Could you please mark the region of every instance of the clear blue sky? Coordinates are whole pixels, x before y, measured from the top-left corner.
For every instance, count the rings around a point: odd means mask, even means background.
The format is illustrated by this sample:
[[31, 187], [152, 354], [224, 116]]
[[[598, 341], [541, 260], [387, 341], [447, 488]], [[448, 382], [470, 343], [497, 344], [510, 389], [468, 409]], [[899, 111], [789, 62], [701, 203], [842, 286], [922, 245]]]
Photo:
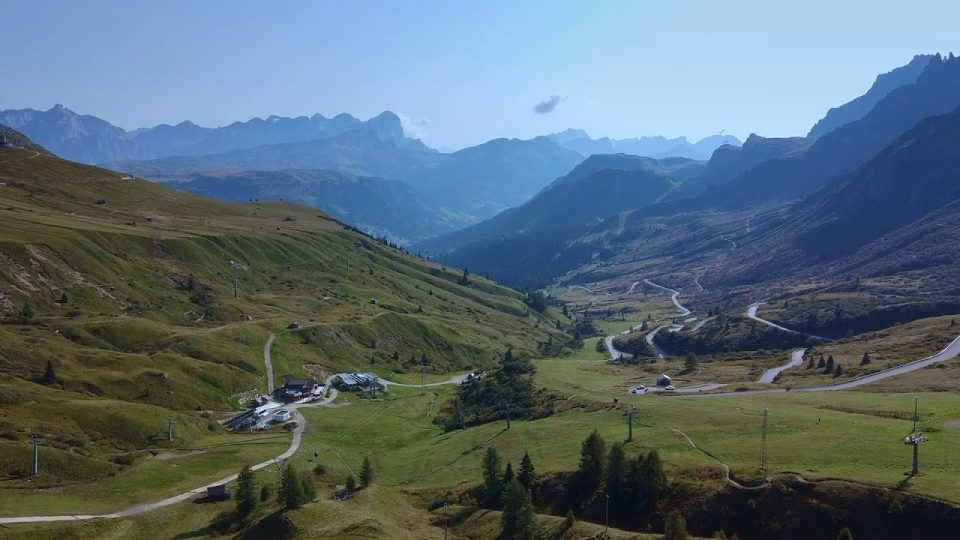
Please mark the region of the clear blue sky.
[[[128, 129], [188, 119], [209, 127], [255, 116], [350, 113], [365, 119], [389, 108], [406, 119], [410, 128], [434, 146], [459, 147], [502, 136], [523, 138], [571, 127], [586, 128], [593, 136], [686, 135], [696, 138], [725, 130], [741, 137], [751, 132], [774, 136], [804, 134], [826, 110], [864, 92], [879, 73], [908, 62], [914, 54], [959, 50], [960, 2], [708, 0], [644, 1], [367, 1], [53, 1], [5, 2], [2, 11], [0, 108], [47, 108], [60, 102], [78, 112], [94, 114]], [[560, 98], [551, 113], [537, 114], [532, 108], [554, 95]]]

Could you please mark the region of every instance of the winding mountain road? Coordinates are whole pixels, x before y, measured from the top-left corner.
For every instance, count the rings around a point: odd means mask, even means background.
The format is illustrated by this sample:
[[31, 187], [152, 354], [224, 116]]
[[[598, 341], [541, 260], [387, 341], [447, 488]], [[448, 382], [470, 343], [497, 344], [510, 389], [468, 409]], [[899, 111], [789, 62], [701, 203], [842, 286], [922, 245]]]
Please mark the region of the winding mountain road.
[[788, 363], [766, 370], [758, 380], [757, 383], [768, 384], [772, 384], [779, 374], [788, 369], [799, 366], [803, 363], [803, 357], [806, 351], [805, 347], [804, 348], [796, 349], [791, 352], [791, 359]]
[[762, 318], [757, 315], [758, 308], [764, 304], [761, 302], [757, 302], [748, 306], [745, 314], [748, 318], [779, 330], [793, 334], [812, 338], [824, 341], [833, 341], [828, 338], [798, 331], [787, 328], [768, 320]]
[[654, 283], [648, 279], [642, 280], [647, 284], [671, 293], [671, 300], [674, 305], [680, 312], [680, 316], [686, 316], [692, 313], [691, 311], [685, 307], [678, 301], [679, 291]]

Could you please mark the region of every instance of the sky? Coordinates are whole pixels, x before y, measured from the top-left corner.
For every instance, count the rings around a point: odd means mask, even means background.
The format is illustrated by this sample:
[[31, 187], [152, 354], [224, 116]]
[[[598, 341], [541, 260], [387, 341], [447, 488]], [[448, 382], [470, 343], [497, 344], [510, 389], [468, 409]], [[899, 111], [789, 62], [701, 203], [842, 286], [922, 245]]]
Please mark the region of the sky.
[[527, 138], [568, 128], [585, 128], [591, 135], [621, 138], [648, 135], [702, 137], [721, 132], [744, 137], [751, 133], [772, 136], [803, 135], [829, 109], [863, 93], [878, 74], [908, 62], [914, 54], [960, 51], [955, 22], [960, 19], [960, 1], [887, 1], [654, 0], [614, 1], [391, 0], [291, 1], [55, 1], [5, 2], [1, 14], [0, 109], [25, 108], [47, 109], [57, 103], [129, 129], [190, 120], [200, 125], [217, 126], [254, 117], [349, 113], [366, 119], [388, 109], [400, 115], [408, 132], [439, 148], [460, 148], [498, 137]]

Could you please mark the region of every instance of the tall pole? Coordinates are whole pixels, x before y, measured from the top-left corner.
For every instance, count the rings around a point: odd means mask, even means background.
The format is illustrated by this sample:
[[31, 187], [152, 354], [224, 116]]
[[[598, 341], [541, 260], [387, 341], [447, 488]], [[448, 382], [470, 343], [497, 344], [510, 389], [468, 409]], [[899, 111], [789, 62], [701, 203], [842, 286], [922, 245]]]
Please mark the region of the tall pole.
[[763, 416], [761, 438], [761, 457], [760, 470], [765, 470], [767, 461], [767, 435], [768, 417], [769, 409], [764, 407], [763, 412]]
[[32, 475], [35, 477], [39, 475], [39, 446], [43, 444], [46, 441], [44, 439], [34, 437], [30, 441], [33, 447], [33, 452]]
[[633, 438], [633, 419], [635, 411], [635, 406], [631, 405], [626, 412], [628, 419], [628, 437], [626, 442], [632, 442]]
[[911, 432], [916, 433], [918, 417], [918, 404], [919, 396], [915, 395], [914, 398], [914, 403], [915, 405], [913, 419], [913, 428]]
[[609, 502], [610, 498], [609, 493], [605, 493], [605, 536], [608, 532], [609, 520]]
[[167, 429], [168, 435], [168, 441], [173, 441], [174, 435], [174, 427], [176, 422], [173, 420], [168, 420], [164, 422]]
[[424, 366], [423, 357], [421, 357], [420, 364], [421, 386], [421, 390], [425, 390], [425, 381]]

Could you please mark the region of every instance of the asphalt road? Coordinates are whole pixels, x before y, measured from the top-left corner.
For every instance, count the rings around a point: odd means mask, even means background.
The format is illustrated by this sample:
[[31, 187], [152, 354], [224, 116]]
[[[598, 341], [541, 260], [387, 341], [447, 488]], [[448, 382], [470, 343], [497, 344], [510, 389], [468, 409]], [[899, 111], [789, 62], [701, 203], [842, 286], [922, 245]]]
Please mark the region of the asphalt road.
[[788, 363], [766, 370], [757, 382], [765, 384], [772, 384], [777, 376], [782, 372], [788, 369], [799, 366], [803, 363], [803, 356], [806, 351], [805, 348], [796, 349], [791, 352], [791, 359]]
[[[109, 514], [76, 514], [66, 515], [32, 516], [0, 517], [0, 525], [8, 524], [75, 521], [98, 519], [116, 519], [140, 514], [189, 500], [206, 493], [207, 488], [235, 481], [238, 475], [234, 474], [216, 481], [162, 500], [138, 505]], [[306, 424], [305, 418], [297, 410], [303, 408], [326, 406], [337, 398], [338, 392], [332, 385], [334, 376], [329, 376], [324, 383], [328, 389], [328, 397], [318, 402], [285, 405], [283, 408], [294, 411], [293, 420], [297, 423], [292, 433], [291, 443], [286, 451], [275, 457], [252, 466], [251, 469], [256, 470], [276, 465], [294, 455], [300, 447]], [[467, 375], [463, 374], [439, 383], [432, 383], [426, 386], [435, 386], [447, 384], [460, 384]], [[386, 385], [414, 387], [420, 386], [394, 383], [386, 380], [381, 381]], [[269, 362], [269, 341], [264, 350], [265, 363]]]
[[272, 344], [276, 337], [276, 333], [271, 333], [264, 347], [263, 353], [267, 385], [267, 394], [272, 395], [274, 388], [274, 375], [271, 358], [271, 350]]
[[749, 305], [745, 314], [746, 316], [751, 319], [766, 325], [788, 333], [809, 337], [820, 340], [827, 341], [833, 341], [828, 338], [798, 331], [787, 328], [762, 318], [757, 315], [757, 309], [764, 303], [760, 302]]

